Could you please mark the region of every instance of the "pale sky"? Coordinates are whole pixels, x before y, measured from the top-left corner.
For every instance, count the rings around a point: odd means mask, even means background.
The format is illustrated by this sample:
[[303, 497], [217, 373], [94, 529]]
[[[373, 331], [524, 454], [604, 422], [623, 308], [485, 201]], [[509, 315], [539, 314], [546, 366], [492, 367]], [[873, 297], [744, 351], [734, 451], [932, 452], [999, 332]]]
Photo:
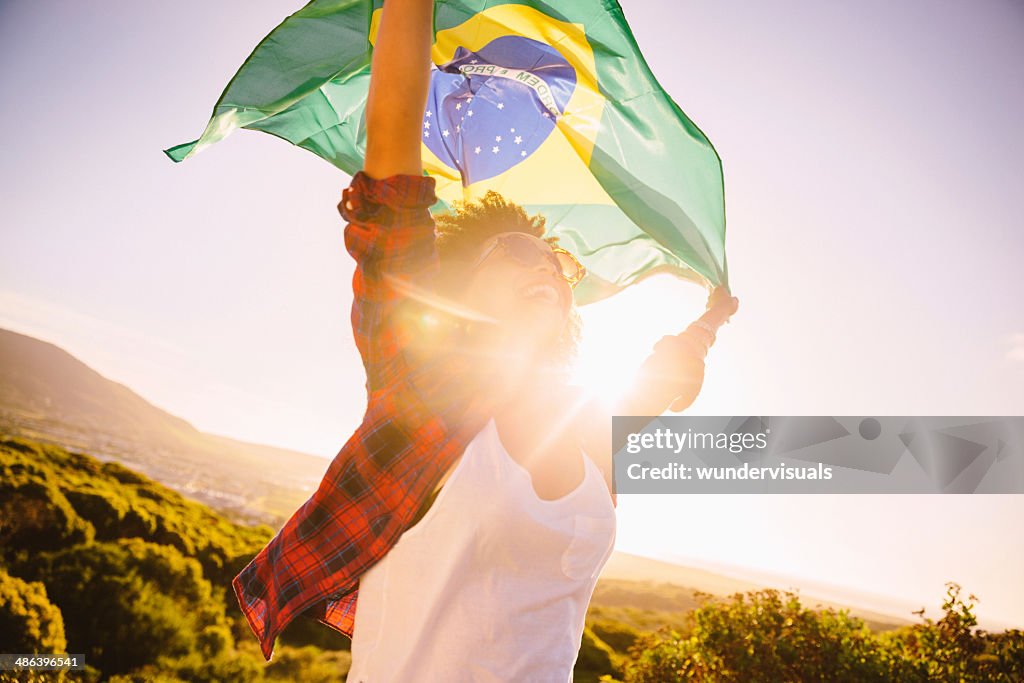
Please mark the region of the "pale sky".
[[[657, 78], [713, 141], [725, 163], [730, 278], [742, 307], [711, 353], [705, 390], [691, 412], [724, 415], [1024, 415], [1024, 248], [1022, 179], [1024, 175], [1024, 7], [1009, 0], [828, 3], [663, 2], [623, 0], [624, 11]], [[0, 129], [0, 203], [4, 208], [0, 262], [0, 325], [57, 343], [102, 373], [207, 431], [332, 457], [363, 415], [362, 373], [348, 325], [351, 268], [335, 206], [348, 178], [315, 156], [266, 135], [244, 130], [182, 165], [170, 163], [160, 149], [198, 137], [220, 91], [256, 43], [300, 2], [83, 3], [25, 0], [0, 3]], [[1024, 627], [1024, 542], [1020, 541], [1024, 496], [622, 496], [619, 550], [784, 573], [938, 606], [947, 579], [980, 596], [982, 617]], [[699, 288], [661, 279], [584, 310], [588, 369], [611, 353], [625, 365], [638, 363], [659, 335], [680, 331], [701, 309]]]

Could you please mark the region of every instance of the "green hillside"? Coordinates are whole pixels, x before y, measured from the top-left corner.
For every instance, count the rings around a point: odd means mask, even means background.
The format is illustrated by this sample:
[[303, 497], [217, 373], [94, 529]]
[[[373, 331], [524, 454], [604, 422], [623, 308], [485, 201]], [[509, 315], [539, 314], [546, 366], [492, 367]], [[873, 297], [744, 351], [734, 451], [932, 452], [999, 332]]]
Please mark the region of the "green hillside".
[[265, 663], [230, 591], [230, 580], [272, 536], [271, 527], [238, 525], [217, 512], [119, 464], [16, 437], [0, 436], [0, 639], [6, 652], [84, 652], [94, 680], [133, 673], [133, 680], [234, 681], [279, 680], [337, 681], [348, 666], [347, 640], [322, 627], [314, 633], [334, 649], [303, 647], [306, 625], [301, 622], [282, 639], [273, 663]]
[[326, 458], [235, 440], [199, 431], [188, 422], [153, 405], [127, 387], [105, 377], [54, 344], [0, 328], [0, 431], [94, 455], [98, 459], [118, 461], [239, 520], [278, 525], [311, 495], [330, 462]]
[[[229, 589], [230, 579], [272, 537], [271, 527], [242, 525], [126, 467], [62, 448], [0, 433], [0, 642], [8, 652], [85, 653], [90, 671], [65, 680], [173, 681], [341, 681], [349, 665], [348, 639], [309, 619], [301, 618], [280, 638], [273, 662], [265, 663]], [[775, 681], [896, 681], [900, 683], [1002, 681], [1024, 681], [1024, 632], [987, 633], [976, 628], [972, 597], [961, 599], [959, 587], [950, 584], [942, 619], [877, 633], [845, 611], [807, 609], [795, 594], [756, 590], [715, 597], [669, 583], [601, 579], [595, 592], [574, 677], [577, 683], [613, 682], [636, 683]], [[26, 679], [0, 672], [0, 681]], [[59, 675], [34, 680], [64, 680]]]

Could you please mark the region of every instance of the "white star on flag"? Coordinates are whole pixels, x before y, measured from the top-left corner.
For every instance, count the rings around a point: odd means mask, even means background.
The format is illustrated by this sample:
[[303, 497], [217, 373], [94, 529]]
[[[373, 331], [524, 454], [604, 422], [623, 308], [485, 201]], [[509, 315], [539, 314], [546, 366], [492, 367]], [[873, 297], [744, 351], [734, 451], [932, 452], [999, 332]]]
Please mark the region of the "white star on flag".
[[456, 104], [456, 110], [461, 110], [462, 106], [462, 104], [461, 102]]
[[497, 107], [500, 111], [501, 110], [505, 107], [504, 103], [498, 103]]
[[510, 128], [510, 132], [513, 133], [515, 133], [515, 128]]
[[492, 146], [492, 153], [496, 154], [499, 152], [499, 148], [498, 146], [494, 146], [493, 148]]
[[521, 144], [522, 140], [522, 137], [517, 135], [514, 139], [515, 144]]
[[447, 130], [443, 130], [442, 135], [446, 138], [450, 135], [449, 131], [446, 129]]
[[502, 137], [499, 135], [495, 137], [495, 141], [497, 142], [501, 142], [502, 141]]
[[474, 114], [475, 113], [471, 110], [468, 110], [467, 115], [469, 116], [473, 116]]
[[522, 157], [526, 157], [527, 156], [527, 152], [526, 151], [522, 151], [521, 154]]
[[430, 123], [429, 121], [425, 121], [424, 124], [423, 123], [425, 129], [429, 129], [430, 127]]
[[481, 147], [477, 146], [476, 148], [475, 146], [474, 152], [475, 154], [479, 154], [481, 151]]
[[432, 112], [430, 111], [426, 111], [425, 114], [427, 118], [430, 118], [432, 116]]
[[429, 131], [425, 130], [423, 134], [423, 135], [425, 138], [429, 138]]

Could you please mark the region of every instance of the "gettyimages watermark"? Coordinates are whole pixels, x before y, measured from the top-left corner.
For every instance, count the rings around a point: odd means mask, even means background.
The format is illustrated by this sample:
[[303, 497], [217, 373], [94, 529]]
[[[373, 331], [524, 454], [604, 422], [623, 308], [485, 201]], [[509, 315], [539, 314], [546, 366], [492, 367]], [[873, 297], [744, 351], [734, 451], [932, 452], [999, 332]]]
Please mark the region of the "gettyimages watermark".
[[616, 493], [981, 493], [1024, 494], [1024, 417], [860, 417], [674, 416], [650, 417], [618, 416], [613, 417], [614, 480]]

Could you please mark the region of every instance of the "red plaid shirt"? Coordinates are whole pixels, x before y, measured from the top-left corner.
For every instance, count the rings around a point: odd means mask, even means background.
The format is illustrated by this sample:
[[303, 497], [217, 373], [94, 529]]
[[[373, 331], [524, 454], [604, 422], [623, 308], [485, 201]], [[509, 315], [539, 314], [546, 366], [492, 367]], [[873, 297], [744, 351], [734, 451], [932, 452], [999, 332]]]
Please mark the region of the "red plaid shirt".
[[438, 270], [434, 224], [428, 208], [436, 201], [434, 179], [424, 176], [397, 176], [377, 181], [359, 172], [343, 195], [339, 210], [348, 223], [344, 232], [346, 248], [356, 261], [351, 318], [355, 339], [366, 369], [368, 404], [363, 421], [332, 461], [318, 489], [232, 582], [235, 594], [267, 660], [271, 659], [276, 636], [297, 616], [308, 610], [320, 621], [346, 635], [352, 636], [359, 577], [390, 550], [427, 500], [442, 477], [484, 425], [491, 409], [483, 403], [488, 393], [450, 362], [409, 362], [401, 328], [396, 322], [410, 301], [389, 284], [393, 277], [429, 291]]

